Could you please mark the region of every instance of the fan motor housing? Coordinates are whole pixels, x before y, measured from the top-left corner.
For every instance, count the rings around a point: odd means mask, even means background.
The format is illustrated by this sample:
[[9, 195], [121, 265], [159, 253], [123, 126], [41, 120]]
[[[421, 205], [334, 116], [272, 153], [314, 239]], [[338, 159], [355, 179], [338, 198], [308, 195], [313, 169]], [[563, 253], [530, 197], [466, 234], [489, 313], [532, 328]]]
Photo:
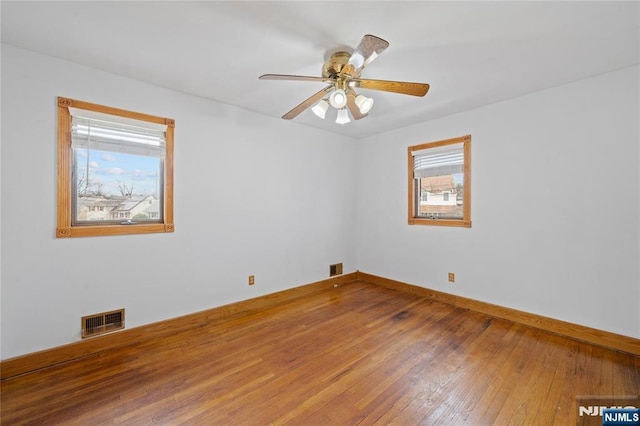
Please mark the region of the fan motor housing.
[[339, 75], [341, 71], [348, 62], [351, 55], [350, 53], [344, 51], [340, 51], [332, 54], [330, 58], [327, 60], [323, 66], [322, 72], [322, 76], [326, 78], [330, 78], [334, 79]]

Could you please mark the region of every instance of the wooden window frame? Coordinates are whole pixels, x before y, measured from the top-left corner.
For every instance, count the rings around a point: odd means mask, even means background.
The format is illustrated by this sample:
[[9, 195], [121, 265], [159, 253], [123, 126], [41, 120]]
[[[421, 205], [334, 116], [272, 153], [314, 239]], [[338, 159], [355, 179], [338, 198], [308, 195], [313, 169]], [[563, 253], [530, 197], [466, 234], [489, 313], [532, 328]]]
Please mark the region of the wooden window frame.
[[[174, 232], [173, 201], [173, 157], [175, 120], [171, 119], [109, 107], [62, 97], [58, 97], [58, 158], [57, 181], [57, 223], [56, 238], [96, 236], [161, 233]], [[71, 113], [69, 108], [74, 108], [165, 125], [167, 126], [165, 134], [165, 149], [163, 191], [164, 200], [163, 204], [163, 223], [145, 223], [126, 225], [115, 224], [99, 225], [72, 225], [72, 199], [73, 195], [72, 166], [73, 151], [71, 141]]]
[[[464, 136], [417, 145], [408, 147], [408, 225], [427, 225], [471, 228], [471, 135]], [[416, 192], [414, 174], [414, 159], [413, 152], [426, 149], [461, 143], [463, 144], [464, 163], [463, 168], [464, 177], [463, 178], [463, 198], [464, 202], [463, 207], [463, 219], [431, 219], [416, 216], [415, 208], [416, 204]]]

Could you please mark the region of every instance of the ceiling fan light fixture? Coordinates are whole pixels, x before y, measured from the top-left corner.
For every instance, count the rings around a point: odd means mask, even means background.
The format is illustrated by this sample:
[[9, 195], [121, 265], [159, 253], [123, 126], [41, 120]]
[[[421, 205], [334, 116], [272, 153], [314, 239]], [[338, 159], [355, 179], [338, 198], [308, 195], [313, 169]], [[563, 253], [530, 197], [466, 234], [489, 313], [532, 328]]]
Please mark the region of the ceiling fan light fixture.
[[350, 122], [351, 121], [349, 117], [349, 115], [347, 109], [343, 108], [338, 110], [337, 115], [336, 123], [339, 124], [345, 124]]
[[355, 102], [359, 109], [362, 114], [367, 114], [371, 109], [373, 105], [374, 101], [372, 98], [368, 98], [363, 95], [359, 95], [355, 97]]
[[337, 89], [329, 96], [329, 102], [331, 106], [339, 110], [345, 107], [347, 103], [347, 97], [346, 92], [342, 89]]
[[315, 115], [322, 119], [325, 119], [326, 113], [328, 109], [329, 105], [329, 103], [324, 99], [322, 99], [311, 109]]

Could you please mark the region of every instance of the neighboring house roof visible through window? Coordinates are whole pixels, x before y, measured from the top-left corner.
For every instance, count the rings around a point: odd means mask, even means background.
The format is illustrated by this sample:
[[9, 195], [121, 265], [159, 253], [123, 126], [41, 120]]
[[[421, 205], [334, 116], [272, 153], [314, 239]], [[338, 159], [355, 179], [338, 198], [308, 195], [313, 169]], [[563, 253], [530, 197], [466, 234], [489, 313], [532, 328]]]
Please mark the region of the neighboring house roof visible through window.
[[436, 176], [421, 178], [420, 184], [422, 189], [429, 192], [433, 193], [437, 193], [441, 192], [446, 191], [452, 192], [456, 186], [452, 175], [446, 175], [444, 176]]

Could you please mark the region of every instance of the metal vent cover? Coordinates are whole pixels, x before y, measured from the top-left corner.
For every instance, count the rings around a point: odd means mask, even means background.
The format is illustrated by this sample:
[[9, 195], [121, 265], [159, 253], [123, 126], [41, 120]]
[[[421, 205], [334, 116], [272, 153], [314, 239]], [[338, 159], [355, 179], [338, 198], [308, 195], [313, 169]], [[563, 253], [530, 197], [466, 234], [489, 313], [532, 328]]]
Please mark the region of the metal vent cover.
[[332, 276], [341, 275], [343, 272], [343, 264], [341, 263], [336, 263], [338, 264], [334, 264], [330, 265], [330, 276]]
[[125, 320], [125, 309], [120, 309], [116, 310], [82, 317], [81, 322], [82, 338], [90, 337], [103, 334], [124, 328]]

